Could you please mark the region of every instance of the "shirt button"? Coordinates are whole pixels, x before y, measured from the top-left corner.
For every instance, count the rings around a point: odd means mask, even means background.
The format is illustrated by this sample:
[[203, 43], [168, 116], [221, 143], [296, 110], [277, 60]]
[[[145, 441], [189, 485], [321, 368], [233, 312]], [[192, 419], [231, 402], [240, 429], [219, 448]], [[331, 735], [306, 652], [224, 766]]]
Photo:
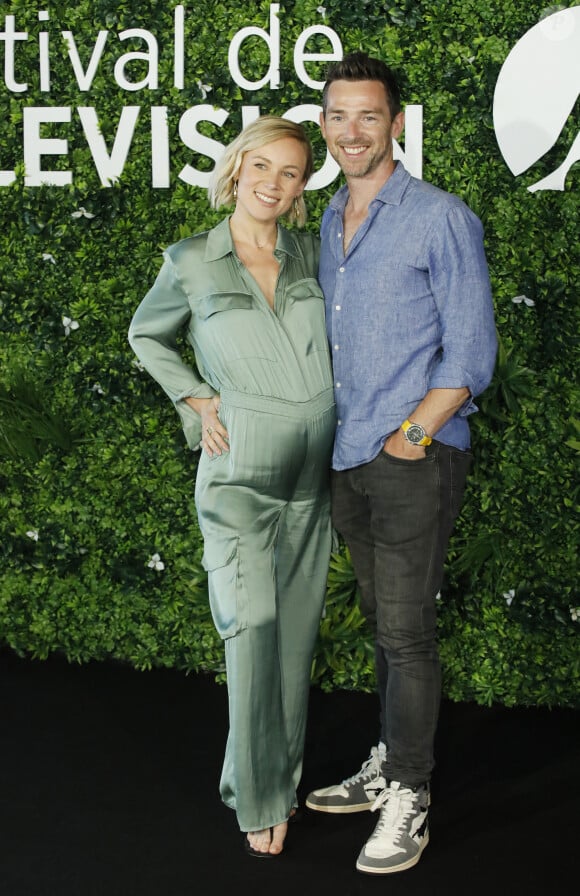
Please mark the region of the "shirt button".
[[339, 350], [339, 345], [337, 344], [336, 343], [333, 347], [334, 350], [337, 351]]
[[340, 311], [341, 309], [341, 305], [336, 305], [335, 308], [336, 311]]
[[337, 420], [337, 425], [340, 426], [342, 425], [342, 420], [340, 419]]
[[345, 268], [344, 267], [340, 267], [339, 270], [339, 272], [342, 272], [340, 273], [344, 272]]
[[340, 238], [343, 236], [341, 235], [343, 234], [339, 233], [337, 235], [338, 238]]
[[340, 388], [341, 387], [341, 383], [340, 382], [336, 382], [336, 388]]

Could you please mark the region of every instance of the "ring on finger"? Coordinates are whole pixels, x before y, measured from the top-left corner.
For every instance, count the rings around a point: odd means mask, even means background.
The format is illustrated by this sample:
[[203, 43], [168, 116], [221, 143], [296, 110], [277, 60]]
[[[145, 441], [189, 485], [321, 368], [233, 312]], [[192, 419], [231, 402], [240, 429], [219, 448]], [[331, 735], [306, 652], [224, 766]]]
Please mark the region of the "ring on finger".
[[210, 435], [213, 433], [214, 429], [212, 426], [208, 426], [206, 429], [207, 434]]

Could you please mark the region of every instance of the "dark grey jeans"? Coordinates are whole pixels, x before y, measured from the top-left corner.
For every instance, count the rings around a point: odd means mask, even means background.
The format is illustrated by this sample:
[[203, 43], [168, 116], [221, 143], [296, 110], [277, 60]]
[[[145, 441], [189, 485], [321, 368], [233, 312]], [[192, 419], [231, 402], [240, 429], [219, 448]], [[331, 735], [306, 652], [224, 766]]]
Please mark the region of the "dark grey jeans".
[[472, 454], [435, 441], [426, 449], [426, 457], [415, 461], [400, 459], [382, 452], [370, 463], [345, 471], [332, 471], [332, 522], [349, 547], [361, 595], [361, 609], [375, 634], [377, 683], [381, 707], [381, 738], [388, 746], [387, 777], [414, 786], [429, 780], [434, 764], [434, 741], [439, 711], [441, 683], [436, 626], [436, 598], [441, 586], [449, 537], [460, 508]]

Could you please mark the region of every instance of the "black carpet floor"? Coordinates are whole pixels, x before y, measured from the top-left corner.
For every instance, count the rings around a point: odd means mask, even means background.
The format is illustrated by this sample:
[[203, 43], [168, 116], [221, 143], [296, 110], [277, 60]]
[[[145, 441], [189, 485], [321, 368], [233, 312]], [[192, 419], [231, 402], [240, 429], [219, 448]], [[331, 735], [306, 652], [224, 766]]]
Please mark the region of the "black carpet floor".
[[[430, 842], [416, 868], [397, 874], [370, 876], [355, 871], [356, 856], [378, 819], [371, 813], [332, 817], [304, 810], [302, 821], [291, 826], [284, 855], [271, 861], [246, 856], [233, 812], [220, 804], [218, 783], [227, 727], [227, 693], [211, 676], [187, 675], [171, 670], [140, 672], [115, 663], [72, 665], [57, 657], [42, 662], [18, 658], [8, 649], [0, 649], [0, 896], [224, 896], [239, 893], [274, 896], [360, 896], [382, 893], [410, 896], [496, 896], [544, 893], [554, 896], [576, 890], [580, 868], [577, 821], [580, 798], [580, 712], [567, 709], [485, 707], [443, 702], [439, 729], [430, 824]], [[314, 787], [330, 784], [357, 770], [377, 738], [375, 695], [312, 690], [301, 797]]]

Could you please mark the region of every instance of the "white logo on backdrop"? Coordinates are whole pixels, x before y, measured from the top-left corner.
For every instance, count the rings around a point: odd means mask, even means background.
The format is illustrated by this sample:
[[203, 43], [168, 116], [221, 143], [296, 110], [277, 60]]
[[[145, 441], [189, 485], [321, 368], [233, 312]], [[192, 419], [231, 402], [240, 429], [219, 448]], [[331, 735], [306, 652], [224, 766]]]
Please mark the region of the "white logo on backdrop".
[[[88, 95], [97, 76], [112, 78], [122, 91], [143, 93], [143, 103], [120, 106], [118, 122], [112, 120], [105, 135], [101, 130], [97, 107], [89, 105], [89, 96], [77, 106], [59, 106], [58, 99], [43, 105], [22, 105], [22, 158], [25, 186], [72, 184], [75, 174], [62, 160], [75, 155], [69, 151], [69, 139], [81, 128], [103, 186], [110, 186], [121, 178], [137, 130], [150, 129], [151, 185], [155, 188], [168, 188], [172, 182], [171, 117], [180, 116], [173, 124], [183, 144], [195, 154], [217, 161], [225, 147], [197, 128], [206, 121], [220, 128], [231, 113], [206, 100], [212, 84], [196, 83], [203, 101], [182, 111], [170, 106], [147, 105], [147, 91], [155, 91], [170, 79], [178, 92], [186, 87], [186, 9], [181, 3], [175, 7], [173, 34], [163, 35], [163, 46], [173, 51], [173, 67], [160, 66], [159, 36], [141, 27], [120, 32], [99, 30], [90, 59], [82, 61], [73, 32], [64, 30], [59, 33], [70, 62], [70, 83]], [[580, 92], [580, 6], [548, 13], [517, 42], [503, 64], [495, 87], [493, 117], [498, 146], [511, 172], [518, 177], [550, 152], [568, 125]], [[268, 29], [248, 25], [235, 34], [227, 51], [230, 73], [237, 86], [251, 91], [268, 84], [273, 91], [280, 87], [280, 41], [289, 39], [279, 24], [280, 3], [271, 3]], [[24, 32], [15, 15], [5, 15], [4, 30], [0, 23], [0, 41], [4, 51], [4, 85], [11, 93], [24, 94], [30, 89], [18, 67], [21, 42], [38, 42], [38, 68], [29, 72], [30, 78], [47, 97], [53, 92], [51, 56], [58, 37], [45, 30]], [[317, 90], [324, 85], [310, 76], [305, 65], [310, 61], [332, 61], [342, 57], [342, 44], [337, 34], [325, 24], [309, 25], [294, 42], [294, 70], [299, 81]], [[394, 153], [416, 177], [422, 177], [423, 107], [408, 105], [406, 111], [404, 150], [395, 142]], [[269, 55], [268, 67], [256, 81], [249, 81], [242, 72], [239, 59], [241, 45], [249, 38], [265, 41]], [[550, 174], [527, 189], [531, 190], [564, 190], [567, 173], [580, 158], [580, 131], [570, 144], [565, 160]], [[324, 188], [336, 178], [340, 170], [329, 153], [309, 182], [308, 189]], [[212, 172], [186, 164], [174, 176], [192, 186], [207, 187]], [[285, 116], [295, 121], [317, 123], [321, 107], [308, 102], [286, 110]], [[11, 169], [0, 171], [0, 188], [10, 186], [16, 179], [16, 158]], [[261, 114], [258, 105], [244, 105], [241, 109], [243, 126]], [[117, 58], [113, 70], [99, 71], [105, 49]], [[145, 77], [137, 82], [130, 77], [134, 59], [145, 65]], [[308, 42], [315, 36], [326, 43], [325, 52], [311, 52]], [[145, 49], [125, 51], [124, 40], [141, 39]], [[49, 21], [49, 12], [41, 9], [37, 19], [42, 23]], [[61, 162], [51, 170], [50, 158], [59, 155]], [[47, 138], [45, 124], [57, 133]], [[6, 126], [19, 124], [13, 114]], [[316, 10], [324, 17], [323, 6]]]
[[[520, 175], [542, 158], [554, 146], [567, 122], [580, 93], [580, 7], [560, 10], [546, 17], [528, 31], [512, 49], [503, 65], [495, 88], [493, 114], [495, 131], [499, 147], [505, 161], [514, 175]], [[580, 129], [561, 164], [547, 176], [528, 188], [532, 192], [540, 190], [564, 190], [567, 174], [574, 163], [580, 160]]]

